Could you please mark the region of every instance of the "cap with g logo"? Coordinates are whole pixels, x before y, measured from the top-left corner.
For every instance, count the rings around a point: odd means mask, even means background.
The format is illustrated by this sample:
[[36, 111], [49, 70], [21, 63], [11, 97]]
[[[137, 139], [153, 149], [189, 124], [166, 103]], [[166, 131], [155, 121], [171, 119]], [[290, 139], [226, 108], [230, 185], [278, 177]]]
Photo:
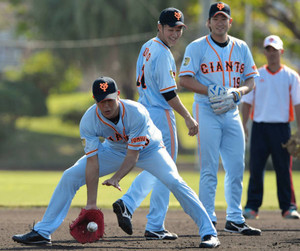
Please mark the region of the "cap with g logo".
[[179, 10], [173, 7], [170, 7], [163, 10], [160, 15], [158, 23], [164, 25], [169, 25], [170, 27], [181, 26], [186, 26], [184, 23], [184, 17], [183, 13]]
[[94, 81], [93, 86], [93, 96], [96, 101], [99, 102], [105, 99], [116, 99], [118, 95], [118, 88], [116, 83], [112, 78], [108, 77], [100, 77]]
[[211, 18], [217, 15], [218, 14], [222, 14], [228, 18], [231, 18], [231, 11], [229, 5], [226, 4], [222, 2], [218, 2], [213, 4], [210, 6], [209, 14], [209, 18]]

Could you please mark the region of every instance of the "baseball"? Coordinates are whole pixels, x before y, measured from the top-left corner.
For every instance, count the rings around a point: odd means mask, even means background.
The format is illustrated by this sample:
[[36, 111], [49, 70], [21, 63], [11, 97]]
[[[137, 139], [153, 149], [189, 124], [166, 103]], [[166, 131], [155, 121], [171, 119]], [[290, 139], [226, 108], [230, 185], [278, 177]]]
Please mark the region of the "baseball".
[[90, 232], [94, 232], [97, 231], [98, 227], [97, 223], [93, 222], [89, 222], [87, 226], [87, 230]]

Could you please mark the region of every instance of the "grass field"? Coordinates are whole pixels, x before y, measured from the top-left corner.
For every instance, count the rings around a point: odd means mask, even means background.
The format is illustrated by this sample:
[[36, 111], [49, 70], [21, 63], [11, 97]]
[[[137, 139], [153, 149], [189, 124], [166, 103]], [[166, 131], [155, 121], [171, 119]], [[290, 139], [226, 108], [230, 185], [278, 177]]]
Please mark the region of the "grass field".
[[[55, 95], [50, 96], [47, 103], [49, 111], [49, 115], [44, 117], [22, 117], [17, 120], [16, 125], [18, 130], [4, 143], [0, 147], [0, 169], [9, 170], [23, 169], [38, 170], [38, 171], [0, 171], [0, 206], [5, 207], [19, 207], [46, 206], [49, 202], [52, 193], [61, 176], [62, 171], [46, 171], [40, 172], [40, 170], [64, 170], [74, 163], [83, 153], [83, 151], [80, 140], [78, 124], [74, 124], [64, 123], [61, 118], [61, 114], [66, 110], [71, 110], [75, 107], [81, 107], [85, 109], [91, 105], [92, 101], [90, 93], [71, 93], [73, 94]], [[195, 151], [197, 143], [196, 138], [187, 136], [187, 130], [183, 119], [176, 114], [177, 118], [178, 136], [184, 148], [191, 150], [189, 154], [183, 154], [179, 152], [177, 163], [195, 163]], [[121, 196], [128, 188], [137, 173], [130, 173], [121, 183], [123, 190], [121, 193], [117, 190], [110, 187], [106, 187], [99, 185], [99, 191], [98, 195], [99, 207], [106, 208], [110, 208], [112, 203]], [[276, 193], [276, 185], [275, 176], [273, 171], [267, 171], [265, 179], [265, 186], [264, 199], [262, 208], [267, 209], [278, 209], [278, 203]], [[216, 209], [224, 209], [226, 206], [223, 184], [224, 178], [224, 173], [220, 171], [216, 200]], [[190, 186], [198, 193], [199, 172], [181, 172], [181, 174]], [[73, 201], [73, 206], [84, 206], [86, 199], [86, 191], [84, 186], [78, 192]], [[180, 93], [180, 97], [182, 101], [191, 112], [193, 100], [193, 95], [190, 93]], [[295, 191], [300, 191], [300, 171], [293, 173]], [[247, 186], [248, 188], [248, 172], [245, 172], [244, 189], [242, 201], [242, 205], [245, 205]], [[170, 207], [179, 207], [179, 204], [171, 194]], [[146, 208], [149, 204], [149, 195], [141, 205]], [[296, 192], [297, 200], [300, 201], [300, 194]], [[294, 166], [299, 170], [299, 160]], [[101, 178], [99, 183], [103, 180], [106, 178]]]
[[[47, 206], [51, 196], [63, 172], [18, 171], [0, 171], [0, 207], [24, 207]], [[98, 203], [99, 208], [111, 208], [112, 203], [126, 192], [132, 181], [138, 173], [134, 171], [122, 180], [120, 184], [123, 190], [121, 193], [115, 188], [103, 186], [100, 183], [110, 176], [102, 177], [99, 182]], [[278, 209], [278, 202], [276, 194], [276, 188], [275, 173], [271, 171], [267, 171], [265, 176], [264, 199], [263, 204], [261, 209]], [[216, 209], [226, 209], [226, 204], [224, 196], [224, 172], [219, 172], [218, 177], [219, 182], [218, 185], [216, 197]], [[189, 171], [180, 171], [181, 174], [184, 180], [198, 193], [199, 172]], [[86, 188], [84, 185], [77, 193], [73, 201], [72, 206], [83, 207], [86, 201]], [[300, 172], [295, 171], [293, 174], [294, 188], [296, 192], [296, 200], [300, 202]], [[245, 171], [244, 180], [244, 188], [242, 199], [242, 205], [245, 206], [246, 194], [248, 183], [249, 173]], [[178, 208], [179, 204], [171, 193], [170, 204], [170, 208]], [[143, 202], [141, 206], [144, 207], [149, 207], [149, 200], [150, 196], [148, 196]]]

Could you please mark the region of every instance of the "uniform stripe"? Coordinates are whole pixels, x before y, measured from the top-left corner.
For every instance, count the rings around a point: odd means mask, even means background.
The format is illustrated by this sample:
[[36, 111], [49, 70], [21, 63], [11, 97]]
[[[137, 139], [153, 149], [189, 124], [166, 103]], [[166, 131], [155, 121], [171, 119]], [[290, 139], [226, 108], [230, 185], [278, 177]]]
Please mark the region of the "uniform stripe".
[[174, 159], [175, 153], [175, 141], [174, 134], [171, 121], [170, 112], [167, 110], [165, 110], [166, 115], [168, 123], [169, 131], [171, 139], [171, 155], [172, 159]]
[[128, 143], [128, 146], [135, 147], [142, 147], [140, 146], [145, 147], [145, 145], [144, 144], [136, 145], [135, 145]]
[[291, 88], [293, 87], [289, 86], [289, 122], [295, 121], [294, 120], [294, 114], [292, 101], [291, 92]]
[[176, 85], [172, 86], [159, 90], [161, 91], [159, 92], [162, 92], [166, 90], [171, 89], [176, 87]]
[[102, 123], [108, 126], [114, 130], [117, 134], [119, 134], [117, 130], [111, 125], [105, 122], [100, 116], [98, 111], [98, 107], [97, 106], [96, 111], [97, 116]]
[[[201, 171], [201, 165], [202, 167], [201, 160], [201, 152], [200, 137], [200, 132], [198, 132], [197, 137], [198, 145], [198, 149], [199, 163], [199, 167]], [[199, 104], [196, 104], [196, 120], [199, 126]]]
[[153, 41], [158, 43], [162, 45], [165, 49], [169, 50], [169, 48], [164, 44], [157, 40], [153, 39]]
[[87, 153], [85, 154], [87, 155], [91, 154], [99, 150], [97, 149], [94, 150]]
[[246, 77], [253, 75], [257, 75], [257, 72], [254, 72], [247, 74]]
[[[123, 107], [123, 111], [121, 116], [123, 127], [123, 138], [125, 141], [126, 137], [125, 132], [125, 128], [123, 120], [125, 115], [125, 107], [123, 103], [124, 102], [119, 101], [119, 102], [122, 106]], [[111, 125], [105, 122], [100, 116], [98, 110], [98, 106], [96, 109], [97, 118], [98, 117], [100, 121], [111, 128], [118, 134], [120, 133]]]
[[189, 73], [193, 73], [191, 74], [195, 75], [195, 72], [191, 71], [182, 71], [178, 74]]
[[222, 71], [223, 81], [223, 86], [225, 86], [225, 80], [224, 71], [221, 59], [217, 52], [211, 44], [208, 39], [208, 36], [206, 36], [206, 40], [209, 45], [216, 54], [218, 58], [220, 63], [221, 63], [222, 67]]
[[[235, 47], [235, 43], [234, 40], [230, 51], [228, 63], [229, 62], [230, 64], [231, 60], [231, 56], [233, 51], [234, 45]], [[231, 71], [228, 71], [229, 75], [229, 87], [231, 87]], [[235, 85], [234, 87], [236, 87]]]

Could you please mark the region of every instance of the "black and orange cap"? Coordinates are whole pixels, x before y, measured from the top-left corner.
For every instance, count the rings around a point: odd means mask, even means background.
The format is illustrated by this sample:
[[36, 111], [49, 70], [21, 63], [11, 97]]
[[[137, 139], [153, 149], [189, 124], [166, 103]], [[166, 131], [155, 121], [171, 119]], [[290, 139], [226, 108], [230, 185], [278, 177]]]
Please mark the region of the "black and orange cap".
[[179, 10], [173, 7], [170, 7], [163, 10], [162, 11], [160, 15], [158, 23], [162, 24], [163, 25], [168, 25], [171, 27], [179, 26], [183, 26], [186, 27], [186, 25], [184, 23], [184, 17], [183, 13]]
[[220, 2], [216, 2], [218, 3], [215, 3], [210, 6], [209, 15], [209, 19], [217, 15], [218, 14], [222, 14], [226, 16], [227, 18], [231, 18], [231, 11], [229, 5], [225, 4], [227, 3]]
[[93, 96], [96, 101], [99, 102], [105, 99], [116, 99], [118, 96], [118, 88], [116, 83], [112, 78], [103, 76], [96, 79], [93, 84]]

